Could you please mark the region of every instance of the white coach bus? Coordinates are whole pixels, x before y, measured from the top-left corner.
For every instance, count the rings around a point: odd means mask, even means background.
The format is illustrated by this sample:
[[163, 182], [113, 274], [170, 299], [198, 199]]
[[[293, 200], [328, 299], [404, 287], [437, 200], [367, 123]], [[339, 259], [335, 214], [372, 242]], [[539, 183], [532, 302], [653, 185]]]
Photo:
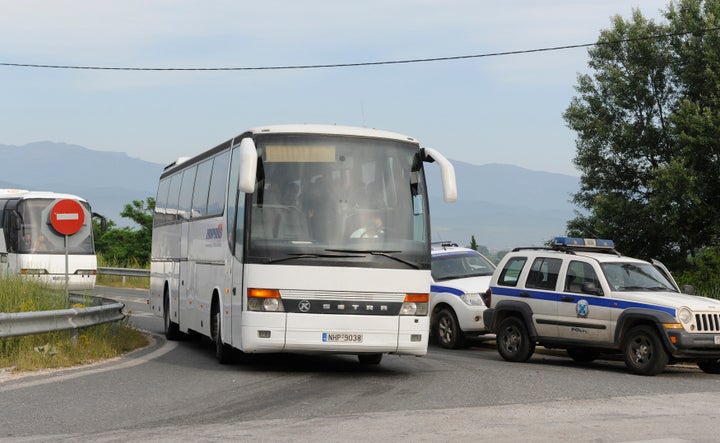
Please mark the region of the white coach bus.
[[440, 165], [445, 201], [456, 200], [454, 167], [435, 150], [420, 147], [414, 138], [366, 128], [314, 125], [288, 125], [254, 128], [192, 158], [182, 158], [166, 167], [159, 180], [152, 239], [150, 303], [155, 314], [163, 317], [167, 339], [191, 332], [208, 336], [215, 342], [218, 361], [224, 363], [233, 347], [246, 353], [283, 352], [356, 354], [362, 364], [379, 364], [384, 353], [423, 355], [427, 352], [429, 326], [428, 303], [430, 283], [430, 238], [428, 200], [423, 163], [435, 161]]
[[0, 267], [3, 275], [14, 274], [26, 276], [57, 287], [65, 287], [66, 268], [65, 249], [65, 236], [54, 229], [50, 220], [50, 212], [57, 201], [68, 199], [77, 201], [84, 210], [84, 223], [78, 232], [68, 237], [68, 253], [67, 262], [68, 280], [67, 288], [74, 290], [86, 290], [94, 288], [97, 271], [97, 262], [94, 246], [91, 207], [85, 199], [74, 195], [49, 192], [8, 189], [0, 189]]

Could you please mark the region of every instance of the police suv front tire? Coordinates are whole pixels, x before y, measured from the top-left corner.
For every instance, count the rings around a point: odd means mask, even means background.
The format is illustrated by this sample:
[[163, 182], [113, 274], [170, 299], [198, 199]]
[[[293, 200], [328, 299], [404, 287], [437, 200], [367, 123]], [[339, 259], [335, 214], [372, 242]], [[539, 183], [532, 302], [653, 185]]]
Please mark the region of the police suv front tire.
[[504, 319], [500, 324], [496, 337], [497, 349], [502, 358], [508, 361], [519, 362], [525, 362], [531, 357], [535, 349], [535, 342], [531, 340], [526, 326], [522, 319], [510, 316]]
[[463, 332], [460, 328], [457, 318], [452, 310], [445, 308], [438, 312], [435, 324], [435, 335], [438, 342], [442, 347], [450, 349], [456, 349], [464, 347], [465, 343]]
[[661, 373], [665, 368], [669, 361], [669, 356], [659, 338], [657, 333], [653, 327], [645, 325], [640, 325], [632, 328], [628, 333], [624, 341], [623, 348], [624, 359], [627, 367], [633, 372], [640, 375], [652, 376]]

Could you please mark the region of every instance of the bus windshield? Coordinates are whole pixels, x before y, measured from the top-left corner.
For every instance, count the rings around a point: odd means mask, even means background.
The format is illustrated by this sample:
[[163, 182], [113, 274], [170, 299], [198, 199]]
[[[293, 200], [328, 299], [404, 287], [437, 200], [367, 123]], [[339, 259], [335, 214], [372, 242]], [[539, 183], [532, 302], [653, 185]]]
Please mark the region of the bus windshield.
[[257, 136], [256, 143], [259, 157], [256, 188], [251, 197], [246, 261], [250, 263], [266, 263], [283, 262], [294, 265], [316, 265], [429, 269], [428, 251], [429, 243], [427, 197], [419, 146], [415, 143], [392, 140], [330, 135], [294, 134]]
[[[13, 215], [18, 218], [18, 229], [8, 233], [16, 237], [9, 243], [16, 246], [16, 252], [21, 253], [46, 254], [65, 254], [65, 236], [54, 231], [50, 225], [50, 214], [54, 199], [43, 199], [34, 198], [22, 200], [17, 207], [17, 212]], [[68, 249], [70, 254], [94, 254], [94, 245], [91, 227], [87, 223], [75, 234], [68, 237]], [[88, 209], [87, 204], [81, 203]]]

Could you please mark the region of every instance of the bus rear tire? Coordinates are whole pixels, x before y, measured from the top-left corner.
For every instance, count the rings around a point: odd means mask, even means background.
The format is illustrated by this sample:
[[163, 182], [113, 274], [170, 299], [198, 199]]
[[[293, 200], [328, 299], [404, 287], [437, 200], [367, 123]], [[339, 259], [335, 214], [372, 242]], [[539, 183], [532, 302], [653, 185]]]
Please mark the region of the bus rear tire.
[[179, 325], [170, 319], [170, 313], [169, 294], [165, 292], [163, 303], [163, 310], [164, 330], [165, 336], [167, 340], [175, 341], [180, 339]]
[[383, 355], [381, 352], [376, 354], [358, 354], [358, 359], [361, 365], [377, 365], [381, 362]]

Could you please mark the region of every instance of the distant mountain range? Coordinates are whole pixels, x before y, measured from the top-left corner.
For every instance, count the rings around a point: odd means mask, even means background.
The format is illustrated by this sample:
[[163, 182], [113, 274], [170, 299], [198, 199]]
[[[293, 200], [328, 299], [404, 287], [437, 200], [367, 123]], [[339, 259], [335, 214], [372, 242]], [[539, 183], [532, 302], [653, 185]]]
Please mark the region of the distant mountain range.
[[[433, 240], [451, 240], [463, 245], [469, 244], [473, 234], [479, 244], [495, 250], [527, 245], [541, 245], [550, 238], [564, 234], [567, 221], [574, 217], [574, 207], [570, 201], [571, 195], [579, 190], [579, 177], [531, 170], [509, 165], [493, 164], [477, 165], [451, 160], [455, 168], [459, 195], [456, 203], [448, 204], [443, 202], [438, 168], [430, 163], [426, 170], [430, 195]], [[126, 153], [98, 151], [75, 145], [43, 141], [20, 146], [0, 145], [0, 158], [4, 159], [0, 176], [0, 188], [14, 188], [72, 193], [87, 198], [95, 211], [104, 215], [120, 226], [132, 225], [131, 221], [122, 218], [120, 214], [125, 204], [155, 196], [158, 179], [164, 165], [131, 158]]]

